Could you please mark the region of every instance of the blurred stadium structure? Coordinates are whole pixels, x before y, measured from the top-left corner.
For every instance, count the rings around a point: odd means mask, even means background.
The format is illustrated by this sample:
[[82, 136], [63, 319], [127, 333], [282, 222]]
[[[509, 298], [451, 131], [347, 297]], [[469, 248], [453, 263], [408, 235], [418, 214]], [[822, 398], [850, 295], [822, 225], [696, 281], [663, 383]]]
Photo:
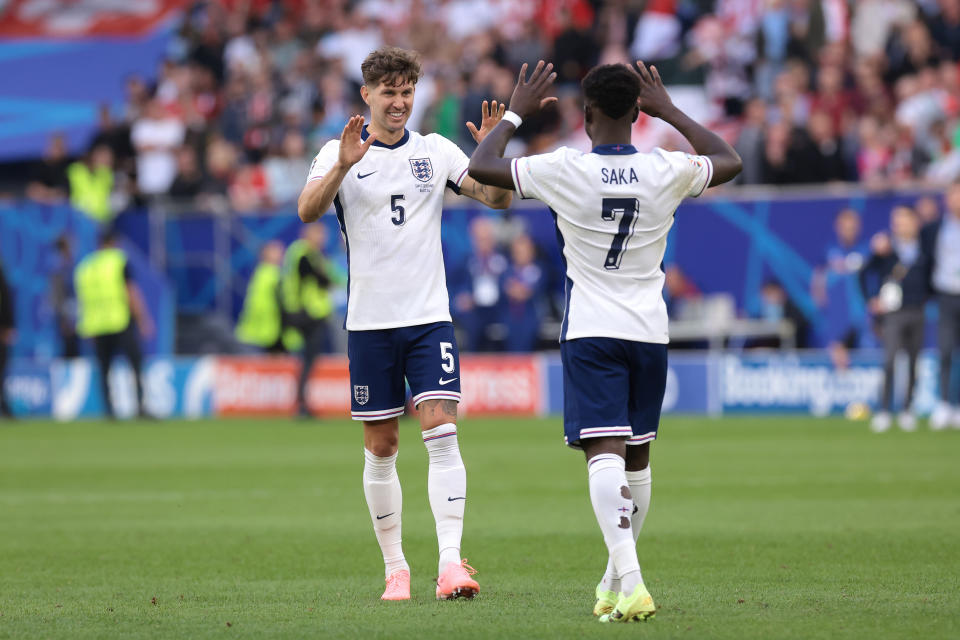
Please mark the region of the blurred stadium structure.
[[[12, 79], [0, 91], [0, 256], [16, 296], [16, 338], [6, 388], [19, 414], [96, 415], [100, 406], [88, 360], [65, 361], [58, 323], [65, 309], [51, 294], [50, 281], [93, 248], [100, 225], [116, 225], [157, 324], [145, 381], [150, 410], [160, 416], [290, 411], [295, 361], [247, 355], [232, 333], [260, 247], [271, 238], [291, 242], [300, 231], [294, 204], [316, 149], [339, 133], [349, 115], [365, 112], [359, 98], [359, 62], [372, 49], [386, 42], [419, 50], [426, 64], [409, 127], [442, 133], [469, 151], [473, 144], [463, 122], [476, 119], [482, 99], [508, 99], [521, 62], [550, 58], [559, 69], [557, 110], [525, 123], [512, 154], [533, 153], [565, 145], [587, 149], [577, 80], [596, 62], [652, 61], [683, 108], [735, 144], [745, 163], [741, 183], [680, 206], [664, 264], [675, 346], [668, 409], [683, 411], [798, 410], [822, 413], [877, 399], [880, 356], [857, 276], [872, 235], [886, 227], [894, 205], [915, 205], [928, 222], [941, 216], [943, 186], [960, 177], [960, 0], [649, 0], [418, 0], [162, 1], [129, 7], [93, 1], [10, 0], [0, 5], [0, 76]], [[445, 213], [443, 237], [452, 307], [464, 350], [554, 351], [563, 299], [562, 269], [551, 218], [541, 206], [519, 203], [499, 217], [451, 196]], [[473, 370], [476, 390], [465, 387], [467, 412], [550, 413], [559, 406], [558, 361], [548, 355], [464, 357], [465, 383]], [[309, 390], [317, 413], [339, 413], [349, 399], [342, 356], [333, 355], [318, 366]], [[683, 140], [662, 123], [642, 116], [633, 135], [638, 148], [683, 148]], [[929, 353], [923, 359], [915, 410], [929, 413], [936, 401], [936, 363]], [[327, 257], [344, 269], [345, 259], [334, 220], [327, 218]], [[846, 208], [857, 212], [860, 222], [846, 241], [838, 240], [834, 219]], [[936, 306], [928, 306], [927, 347], [934, 347]], [[68, 258], [53, 249], [59, 237], [73, 244]], [[342, 353], [343, 335], [335, 335], [333, 352]], [[344, 291], [333, 296], [343, 314]], [[121, 372], [112, 383], [130, 385]], [[744, 350], [775, 346], [780, 352]]]

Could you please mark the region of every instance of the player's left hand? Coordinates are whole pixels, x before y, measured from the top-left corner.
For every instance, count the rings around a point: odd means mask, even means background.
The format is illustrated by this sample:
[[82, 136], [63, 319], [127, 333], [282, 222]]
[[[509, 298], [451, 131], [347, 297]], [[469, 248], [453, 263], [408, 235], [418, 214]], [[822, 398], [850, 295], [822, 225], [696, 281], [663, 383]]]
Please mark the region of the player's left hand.
[[673, 108], [673, 104], [664, 86], [656, 67], [651, 65], [649, 70], [642, 61], [637, 61], [637, 70], [633, 70], [638, 75], [640, 82], [640, 91], [638, 101], [638, 105], [643, 112], [653, 117], [661, 117]]
[[486, 136], [501, 120], [506, 109], [506, 105], [495, 100], [490, 103], [484, 99], [481, 106], [481, 122], [479, 130], [472, 122], [466, 122], [467, 127], [476, 142], [479, 144]]
[[528, 65], [524, 63], [521, 68], [516, 86], [510, 100], [509, 109], [523, 118], [530, 116], [547, 105], [557, 101], [557, 97], [546, 97], [546, 94], [558, 75], [553, 71], [553, 64], [539, 60], [528, 82], [526, 78]]

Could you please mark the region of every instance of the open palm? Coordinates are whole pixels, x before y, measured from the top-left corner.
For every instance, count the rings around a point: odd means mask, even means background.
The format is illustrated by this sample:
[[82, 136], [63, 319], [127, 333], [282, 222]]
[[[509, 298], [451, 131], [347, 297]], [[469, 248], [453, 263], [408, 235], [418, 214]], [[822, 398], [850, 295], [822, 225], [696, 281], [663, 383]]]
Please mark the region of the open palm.
[[476, 142], [479, 144], [486, 136], [501, 120], [506, 110], [506, 105], [493, 100], [491, 105], [486, 99], [481, 106], [481, 122], [479, 130], [471, 121], [465, 124]]
[[352, 116], [344, 128], [340, 139], [339, 156], [339, 162], [345, 166], [349, 167], [357, 163], [366, 153], [376, 138], [376, 133], [370, 132], [365, 142], [363, 141], [361, 135], [364, 122], [364, 116]]

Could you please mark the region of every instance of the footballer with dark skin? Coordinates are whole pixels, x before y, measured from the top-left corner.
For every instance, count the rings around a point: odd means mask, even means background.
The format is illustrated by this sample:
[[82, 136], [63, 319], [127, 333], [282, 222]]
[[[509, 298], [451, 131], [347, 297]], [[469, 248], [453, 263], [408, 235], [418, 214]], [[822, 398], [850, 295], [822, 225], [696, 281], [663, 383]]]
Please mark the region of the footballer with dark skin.
[[[741, 171], [741, 159], [727, 143], [673, 106], [656, 69], [637, 62], [638, 71], [621, 64], [599, 65], [582, 79], [585, 129], [594, 147], [588, 154], [564, 146], [552, 152], [511, 159], [502, 158], [506, 145], [523, 119], [557, 100], [547, 95], [555, 79], [552, 65], [539, 61], [529, 78], [524, 64], [504, 117], [479, 145], [469, 162], [469, 175], [481, 183], [515, 191], [522, 197], [539, 199], [551, 208], [565, 265], [566, 301], [560, 339], [564, 395], [564, 438], [567, 445], [585, 451], [590, 498], [608, 552], [607, 567], [597, 587], [593, 613], [603, 622], [644, 621], [656, 615], [656, 606], [642, 578], [636, 543], [651, 501], [650, 444], [657, 436], [667, 377], [668, 318], [662, 296], [664, 277], [661, 266], [675, 210], [684, 198], [700, 196], [707, 187], [729, 181]], [[631, 131], [641, 112], [664, 120], [685, 136], [697, 155], [657, 148], [642, 154], [631, 143]]]

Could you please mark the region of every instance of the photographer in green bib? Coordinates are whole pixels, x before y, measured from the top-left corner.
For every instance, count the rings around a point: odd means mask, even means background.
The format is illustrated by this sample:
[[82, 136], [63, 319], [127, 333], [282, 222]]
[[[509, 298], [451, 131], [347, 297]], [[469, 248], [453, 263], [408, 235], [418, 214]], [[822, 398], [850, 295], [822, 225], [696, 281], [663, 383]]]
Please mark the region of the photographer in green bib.
[[298, 382], [297, 402], [299, 415], [307, 418], [310, 414], [306, 400], [306, 386], [313, 363], [317, 355], [329, 350], [329, 328], [327, 320], [333, 310], [333, 304], [329, 290], [333, 284], [330, 266], [322, 255], [322, 250], [326, 242], [326, 229], [318, 223], [304, 226], [300, 239], [292, 243], [284, 255], [282, 287], [284, 305], [290, 325], [284, 330], [283, 343], [289, 351], [301, 350], [301, 369]]
[[249, 282], [240, 316], [235, 331], [236, 338], [242, 343], [256, 347], [269, 353], [280, 353], [285, 351], [282, 338], [284, 315], [281, 281], [281, 266], [284, 256], [284, 246], [278, 241], [269, 241], [260, 250], [260, 261], [254, 271]]
[[116, 238], [113, 230], [106, 230], [101, 234], [98, 249], [88, 255], [78, 264], [74, 273], [75, 289], [78, 303], [77, 332], [81, 338], [93, 338], [99, 368], [100, 382], [107, 417], [114, 417], [114, 408], [108, 382], [110, 365], [115, 355], [126, 355], [135, 375], [138, 416], [149, 417], [144, 409], [141, 379], [142, 355], [136, 328], [147, 339], [153, 334], [154, 327], [139, 289], [133, 279], [126, 254], [116, 246]]

